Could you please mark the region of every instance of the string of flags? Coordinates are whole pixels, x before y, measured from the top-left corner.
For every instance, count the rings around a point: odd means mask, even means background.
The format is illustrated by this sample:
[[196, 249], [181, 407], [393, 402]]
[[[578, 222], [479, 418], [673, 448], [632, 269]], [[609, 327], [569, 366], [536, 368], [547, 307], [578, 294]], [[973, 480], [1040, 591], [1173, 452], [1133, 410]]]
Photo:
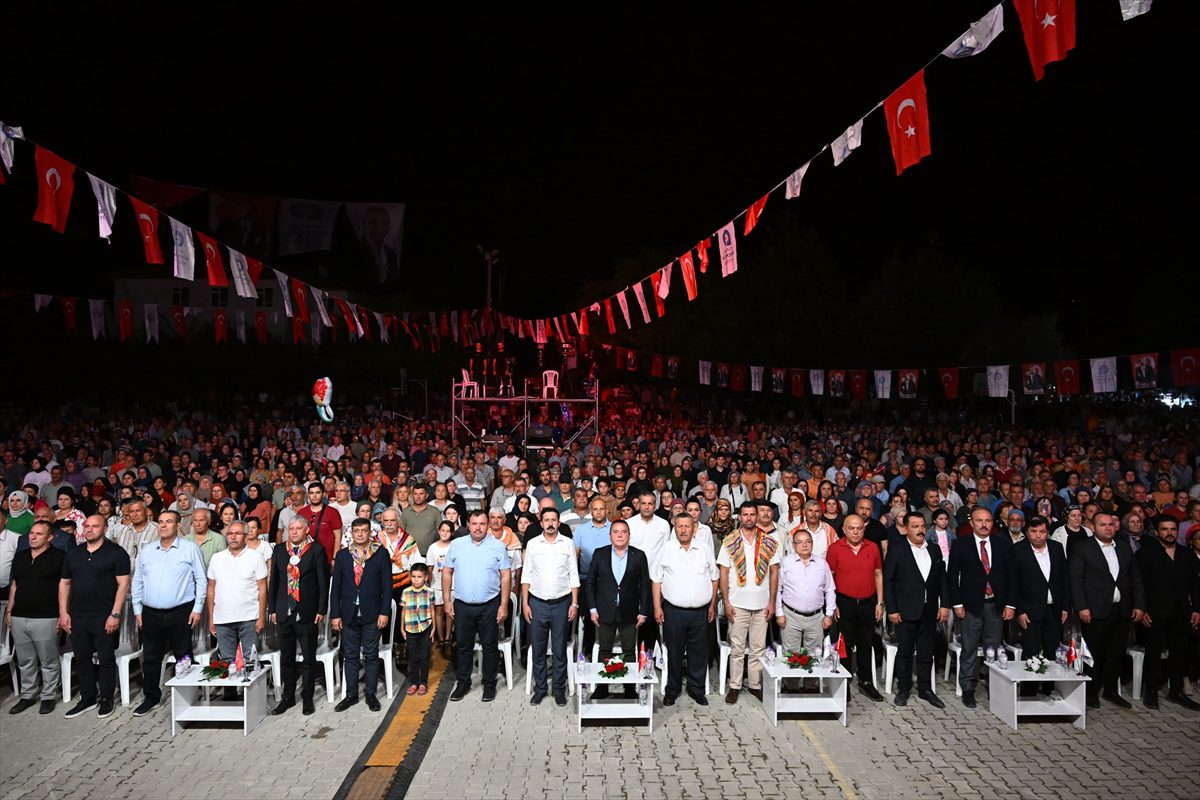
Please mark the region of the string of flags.
[[[932, 154], [925, 70], [939, 58], [960, 59], [982, 54], [1004, 30], [1003, 3], [993, 8], [895, 90], [784, 179], [714, 233], [706, 236], [674, 260], [611, 296], [564, 315], [536, 320], [522, 319], [489, 310], [434, 311], [429, 323], [413, 321], [414, 314], [384, 314], [338, 298], [273, 268], [284, 300], [284, 311], [292, 323], [294, 342], [303, 342], [309, 325], [315, 340], [321, 335], [308, 310], [309, 297], [322, 327], [334, 328], [328, 309], [331, 301], [345, 322], [350, 337], [371, 340], [370, 319], [375, 318], [379, 341], [389, 341], [391, 334], [403, 328], [417, 347], [424, 338], [435, 349], [444, 337], [468, 345], [491, 329], [502, 329], [544, 344], [553, 334], [562, 340], [590, 334], [589, 314], [602, 317], [608, 334], [617, 334], [619, 321], [632, 330], [638, 316], [644, 326], [664, 317], [673, 286], [681, 285], [688, 302], [699, 297], [698, 275], [708, 274], [711, 242], [715, 235], [722, 279], [739, 272], [737, 222], [742, 219], [741, 238], [749, 237], [761, 220], [771, 195], [783, 187], [785, 200], [799, 198], [804, 178], [815, 159], [828, 150], [836, 168], [863, 144], [865, 118], [882, 108], [897, 176]], [[98, 236], [109, 241], [118, 212], [118, 194], [129, 199], [142, 240], [146, 264], [166, 266], [160, 233], [170, 232], [172, 276], [195, 282], [196, 240], [200, 243], [207, 283], [214, 287], [231, 287], [240, 298], [257, 297], [256, 283], [269, 267], [176, 219], [83, 170], [96, 201]], [[1036, 81], [1043, 79], [1047, 64], [1063, 60], [1076, 45], [1075, 0], [1012, 0]], [[75, 188], [76, 165], [34, 143], [39, 192], [34, 220], [64, 233]], [[0, 124], [0, 185], [14, 168], [14, 142], [25, 139], [22, 128]], [[1149, 12], [1153, 0], [1118, 0], [1122, 18], [1128, 20]], [[637, 302], [636, 314], [630, 310], [629, 292]], [[645, 293], [648, 287], [653, 301], [653, 316]]]

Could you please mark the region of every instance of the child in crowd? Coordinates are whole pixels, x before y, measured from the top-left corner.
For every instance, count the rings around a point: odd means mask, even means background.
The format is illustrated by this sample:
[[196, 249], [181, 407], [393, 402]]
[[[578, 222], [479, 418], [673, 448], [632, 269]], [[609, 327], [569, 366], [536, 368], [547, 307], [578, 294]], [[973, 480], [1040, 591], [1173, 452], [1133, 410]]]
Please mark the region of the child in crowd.
[[401, 631], [407, 647], [410, 684], [407, 690], [408, 695], [418, 694], [423, 695], [428, 692], [428, 678], [431, 643], [433, 592], [426, 584], [428, 569], [425, 563], [418, 562], [410, 565], [409, 574], [411, 585], [402, 593], [401, 618]]
[[454, 531], [454, 524], [449, 521], [442, 521], [437, 528], [438, 540], [429, 546], [425, 557], [430, 573], [431, 588], [433, 593], [433, 615], [434, 633], [440, 649], [444, 652], [449, 651], [453, 628], [453, 618], [445, 614], [442, 583], [442, 569]]

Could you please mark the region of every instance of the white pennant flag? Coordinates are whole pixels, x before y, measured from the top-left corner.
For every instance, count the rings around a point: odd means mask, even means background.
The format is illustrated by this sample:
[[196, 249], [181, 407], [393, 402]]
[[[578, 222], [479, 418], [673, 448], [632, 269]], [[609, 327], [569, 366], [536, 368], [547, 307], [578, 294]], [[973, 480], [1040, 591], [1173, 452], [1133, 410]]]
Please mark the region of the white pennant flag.
[[144, 304], [144, 314], [147, 343], [159, 341], [159, 329], [158, 308], [157, 304]]
[[321, 344], [321, 322], [318, 316], [313, 316], [310, 323], [312, 342], [315, 344]]
[[644, 319], [644, 323], [649, 324], [651, 320], [647, 302], [641, 282], [638, 282], [632, 287]]
[[[327, 296], [325, 292], [315, 287], [309, 286], [310, 290], [314, 299], [314, 303], [321, 323], [326, 327], [332, 327], [332, 323], [327, 311]], [[431, 312], [431, 319], [434, 313]]]
[[112, 234], [112, 227], [116, 211], [115, 187], [89, 173], [89, 178], [98, 206], [98, 218], [99, 236], [109, 241]]
[[717, 233], [720, 255], [722, 277], [726, 277], [736, 272], [738, 268], [737, 261], [736, 239], [733, 222], [730, 222]]
[[699, 383], [706, 386], [711, 384], [711, 361], [699, 361]]
[[824, 395], [824, 372], [821, 370], [809, 370], [809, 376], [811, 393], [815, 396], [820, 396]]
[[1009, 365], [995, 365], [987, 367], [987, 377], [988, 397], [999, 398], [1006, 397], [1008, 393], [1009, 383]]
[[235, 331], [238, 339], [242, 344], [246, 344], [246, 328], [245, 311], [238, 311], [234, 318]]
[[245, 298], [257, 298], [256, 288], [250, 278], [246, 258], [243, 254], [229, 247], [230, 259], [230, 268], [237, 296]]
[[359, 312], [359, 307], [351, 303], [347, 303], [350, 307], [355, 325], [355, 330], [357, 338], [362, 339], [365, 333]]
[[861, 119], [850, 127], [830, 145], [834, 165], [838, 166], [855, 150], [861, 145], [863, 120]]
[[954, 59], [972, 56], [984, 51], [997, 36], [1003, 32], [1003, 10], [1001, 5], [998, 5], [980, 19], [972, 24], [963, 35], [943, 51], [942, 55]]
[[886, 399], [890, 398], [891, 390], [891, 370], [875, 370], [876, 397], [880, 399]]
[[34, 294], [34, 304], [35, 312], [39, 312], [48, 306], [51, 302], [53, 298], [51, 295], [41, 294]]
[[786, 186], [785, 199], [794, 199], [800, 196], [802, 181], [809, 167], [808, 162], [789, 176], [786, 181]]
[[658, 292], [658, 296], [664, 300], [668, 297], [673, 266], [673, 262], [667, 265], [660, 270], [660, 279]]
[[1116, 392], [1117, 388], [1116, 358], [1111, 356], [1106, 358], [1094, 358], [1090, 360], [1093, 392], [1098, 393]]
[[1120, 0], [1120, 5], [1123, 21], [1127, 21], [1131, 19], [1151, 11], [1152, 0]]
[[189, 280], [194, 280], [194, 272], [195, 260], [194, 243], [191, 228], [183, 223], [173, 218], [169, 217], [174, 251], [173, 272], [174, 277]]
[[0, 163], [3, 163], [5, 170], [11, 175], [14, 161], [14, 141], [19, 139], [24, 141], [23, 129], [19, 127], [8, 126], [0, 122]]
[[291, 299], [288, 277], [282, 272], [275, 270], [275, 274], [280, 288], [280, 295], [283, 301], [284, 308], [287, 318], [293, 318], [293, 309]]
[[105, 301], [102, 299], [92, 299], [88, 301], [89, 303], [89, 308], [91, 319], [91, 325], [94, 339], [99, 339], [105, 332], [105, 322], [104, 318], [105, 308]]
[[764, 368], [760, 366], [750, 366], [751, 390], [757, 392], [761, 392], [763, 388], [763, 374]]
[[389, 333], [383, 313], [378, 312], [372, 312], [376, 318], [380, 334], [380, 341], [384, 343], [389, 343]]
[[628, 304], [628, 300], [624, 290], [622, 290], [617, 296], [619, 306], [623, 316], [627, 329], [631, 329], [631, 321]]

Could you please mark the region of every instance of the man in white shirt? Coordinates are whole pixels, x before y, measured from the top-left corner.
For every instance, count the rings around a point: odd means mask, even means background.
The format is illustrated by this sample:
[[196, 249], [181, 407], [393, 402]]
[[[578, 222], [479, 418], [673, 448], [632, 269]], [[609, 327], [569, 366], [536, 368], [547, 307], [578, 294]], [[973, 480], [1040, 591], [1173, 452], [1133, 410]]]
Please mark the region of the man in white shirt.
[[653, 564], [659, 553], [671, 534], [671, 526], [666, 520], [655, 514], [656, 499], [652, 492], [645, 492], [637, 498], [638, 514], [628, 520], [630, 531], [630, 546], [635, 547], [645, 552], [650, 563]]
[[729, 475], [729, 483], [720, 489], [720, 498], [728, 500], [733, 508], [739, 508], [743, 502], [749, 499], [748, 489], [742, 484], [740, 473], [732, 470]]
[[356, 517], [356, 503], [351, 500], [351, 486], [345, 482], [338, 482], [335, 488], [334, 500], [329, 503], [330, 508], [337, 511], [341, 519], [338, 535], [348, 534], [350, 525]]
[[228, 547], [215, 553], [210, 561], [207, 572], [208, 588], [206, 600], [210, 634], [216, 637], [221, 658], [233, 660], [240, 642], [244, 658], [249, 660], [251, 650], [265, 626], [267, 597], [267, 564], [261, 556], [246, 548], [246, 524], [239, 520], [230, 524], [224, 533]]
[[788, 499], [792, 491], [796, 489], [799, 482], [798, 475], [794, 469], [786, 468], [781, 473], [781, 486], [772, 491], [769, 498], [774, 505], [778, 513], [776, 519], [787, 520], [789, 510]]
[[719, 585], [729, 626], [728, 635], [731, 648], [731, 659], [726, 704], [736, 703], [742, 687], [745, 654], [748, 646], [750, 655], [749, 691], [758, 700], [762, 700], [761, 658], [765, 650], [769, 620], [774, 616], [779, 574], [780, 548], [777, 539], [763, 531], [758, 524], [758, 507], [747, 501], [739, 510], [739, 529], [726, 537], [716, 557], [716, 563], [720, 570]]
[[662, 626], [668, 655], [668, 679], [663, 701], [666, 706], [674, 705], [683, 687], [683, 661], [687, 661], [687, 693], [698, 705], [708, 706], [705, 690], [708, 656], [708, 628], [715, 617], [718, 577], [718, 569], [711, 555], [693, 542], [692, 520], [682, 516], [677, 522], [677, 534], [661, 548], [657, 558], [651, 562], [650, 573], [656, 621]]
[[567, 670], [566, 646], [570, 625], [575, 621], [578, 611], [579, 575], [575, 547], [570, 539], [559, 535], [559, 515], [557, 509], [550, 505], [540, 511], [541, 535], [530, 540], [525, 552], [521, 578], [523, 615], [531, 630], [533, 693], [529, 704], [538, 706], [547, 695], [546, 655], [548, 643], [552, 650], [554, 668], [553, 685], [555, 701], [558, 706], [566, 706]]

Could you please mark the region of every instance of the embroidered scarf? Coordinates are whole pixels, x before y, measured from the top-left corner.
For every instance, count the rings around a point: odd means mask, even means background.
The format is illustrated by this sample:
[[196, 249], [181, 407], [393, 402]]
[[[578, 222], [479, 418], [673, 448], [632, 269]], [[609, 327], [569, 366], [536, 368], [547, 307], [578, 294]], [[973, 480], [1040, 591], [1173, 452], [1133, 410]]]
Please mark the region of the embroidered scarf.
[[360, 548], [356, 545], [351, 545], [349, 551], [353, 560], [355, 583], [357, 587], [361, 584], [361, 577], [367, 560], [373, 556], [380, 546], [377, 542], [369, 541], [366, 547]]
[[288, 565], [288, 595], [292, 602], [298, 605], [300, 597], [299, 581], [300, 577], [299, 561], [307, 553], [313, 541], [312, 537], [306, 537], [305, 541], [298, 547], [289, 541], [286, 546], [290, 557]]
[[[766, 536], [761, 529], [756, 529], [754, 558], [755, 580], [756, 585], [761, 585], [768, 572], [769, 562], [776, 552], [777, 546], [775, 538], [770, 536]], [[725, 538], [723, 545], [729, 554], [737, 573], [738, 586], [746, 586], [747, 568], [744, 538], [739, 528]]]

